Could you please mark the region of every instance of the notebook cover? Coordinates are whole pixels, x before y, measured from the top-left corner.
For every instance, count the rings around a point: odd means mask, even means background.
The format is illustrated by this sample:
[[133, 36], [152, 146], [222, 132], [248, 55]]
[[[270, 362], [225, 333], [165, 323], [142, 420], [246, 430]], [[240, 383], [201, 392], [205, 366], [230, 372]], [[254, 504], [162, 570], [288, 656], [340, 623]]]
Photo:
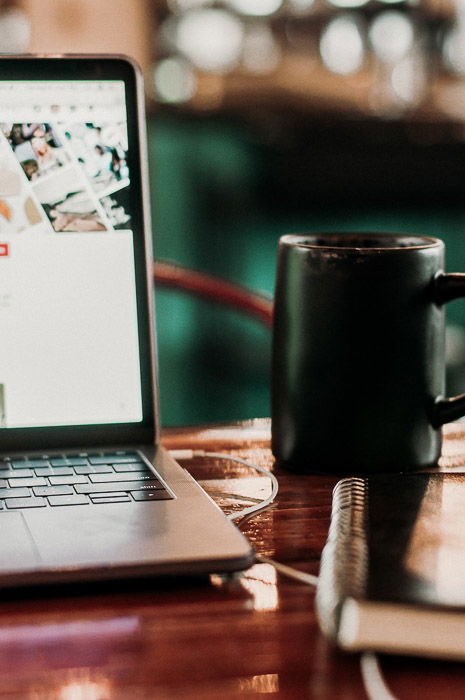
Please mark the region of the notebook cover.
[[324, 633], [333, 638], [337, 638], [341, 612], [345, 601], [352, 600], [373, 604], [394, 604], [397, 616], [404, 609], [434, 613], [443, 612], [465, 612], [465, 474], [447, 473], [428, 474], [402, 474], [342, 479], [334, 490], [331, 524], [321, 561], [316, 603], [319, 622]]

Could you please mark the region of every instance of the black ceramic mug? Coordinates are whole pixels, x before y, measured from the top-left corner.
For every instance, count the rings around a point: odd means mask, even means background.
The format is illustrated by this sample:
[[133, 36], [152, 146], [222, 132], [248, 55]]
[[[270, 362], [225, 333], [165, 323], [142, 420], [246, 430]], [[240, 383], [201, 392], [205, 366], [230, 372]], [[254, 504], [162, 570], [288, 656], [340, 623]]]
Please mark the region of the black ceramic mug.
[[445, 335], [444, 302], [465, 295], [465, 274], [444, 274], [444, 244], [440, 239], [423, 236], [370, 233], [287, 235], [280, 238], [274, 314], [272, 375], [272, 448], [277, 461], [296, 471], [347, 473], [397, 472], [437, 466], [441, 445], [441, 425], [465, 414], [465, 395], [445, 399]]

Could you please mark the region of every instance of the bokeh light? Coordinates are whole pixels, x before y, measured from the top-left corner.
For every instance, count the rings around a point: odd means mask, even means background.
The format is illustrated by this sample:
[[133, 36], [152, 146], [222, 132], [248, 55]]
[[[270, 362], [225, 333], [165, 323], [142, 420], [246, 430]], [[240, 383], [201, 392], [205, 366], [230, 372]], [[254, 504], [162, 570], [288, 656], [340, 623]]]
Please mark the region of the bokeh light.
[[424, 93], [425, 85], [425, 71], [419, 55], [412, 55], [405, 58], [396, 65], [392, 71], [391, 80], [392, 87], [397, 98], [407, 106], [411, 106], [418, 102]]
[[359, 70], [363, 64], [364, 56], [364, 43], [359, 24], [352, 14], [343, 14], [332, 19], [323, 32], [321, 36], [320, 45], [320, 51], [321, 57], [326, 67], [333, 72], [343, 75], [348, 75]]
[[169, 103], [179, 103], [186, 102], [194, 96], [196, 89], [196, 81], [193, 69], [189, 63], [181, 57], [176, 56], [166, 58], [156, 65], [153, 76], [154, 85], [157, 95], [161, 101]]
[[465, 75], [465, 23], [462, 22], [449, 32], [444, 42], [443, 49], [443, 56], [447, 66], [459, 75]]
[[367, 4], [370, 0], [327, 0], [330, 4], [338, 8], [358, 8], [363, 6]]
[[228, 0], [230, 6], [237, 11], [245, 15], [258, 16], [268, 16], [274, 14], [282, 5], [283, 0]]
[[194, 8], [198, 8], [210, 4], [210, 0], [168, 0], [168, 6], [171, 11], [175, 13], [181, 13]]
[[276, 69], [279, 64], [281, 56], [281, 52], [270, 28], [266, 23], [254, 24], [247, 29], [244, 41], [243, 48], [242, 62], [244, 66], [249, 72], [259, 74], [268, 73]]
[[288, 5], [296, 14], [305, 13], [313, 7], [315, 0], [288, 0]]
[[240, 58], [244, 36], [244, 30], [241, 20], [230, 12], [219, 8], [202, 8], [189, 11], [180, 17], [177, 25], [175, 42], [178, 50], [194, 64], [200, 70], [216, 72], [227, 72], [236, 66]]
[[378, 15], [371, 23], [368, 34], [372, 48], [378, 58], [387, 63], [393, 64], [397, 63], [403, 59], [413, 47], [415, 37], [413, 25], [410, 19], [404, 14], [395, 10], [386, 10]]
[[11, 7], [0, 12], [0, 53], [10, 54], [15, 53], [25, 53], [28, 47], [31, 35], [31, 24], [27, 14], [18, 7]]

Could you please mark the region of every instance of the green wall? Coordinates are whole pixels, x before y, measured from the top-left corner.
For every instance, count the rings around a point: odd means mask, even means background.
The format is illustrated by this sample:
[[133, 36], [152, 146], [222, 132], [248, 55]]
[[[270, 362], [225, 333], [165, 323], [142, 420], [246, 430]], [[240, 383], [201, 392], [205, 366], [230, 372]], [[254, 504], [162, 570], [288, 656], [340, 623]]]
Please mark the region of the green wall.
[[[274, 286], [275, 260], [278, 237], [289, 232], [328, 230], [364, 230], [420, 233], [444, 238], [447, 248], [447, 267], [449, 271], [465, 270], [465, 208], [428, 202], [408, 206], [363, 204], [363, 197], [358, 205], [294, 206], [293, 201], [277, 201], [276, 192], [267, 194], [268, 157], [266, 147], [241, 125], [211, 120], [187, 120], [161, 116], [149, 121], [149, 144], [155, 257], [171, 260], [271, 294]], [[224, 421], [269, 415], [270, 332], [258, 322], [232, 311], [161, 287], [156, 295], [161, 414], [164, 425], [196, 424], [208, 421]], [[448, 304], [448, 320], [460, 328], [465, 327], [465, 301]]]

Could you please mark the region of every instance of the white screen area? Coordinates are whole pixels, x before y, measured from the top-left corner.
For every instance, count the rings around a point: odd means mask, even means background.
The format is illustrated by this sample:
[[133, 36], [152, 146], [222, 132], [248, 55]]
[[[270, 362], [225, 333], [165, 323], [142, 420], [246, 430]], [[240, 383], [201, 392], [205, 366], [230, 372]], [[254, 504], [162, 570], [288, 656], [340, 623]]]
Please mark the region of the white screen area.
[[127, 164], [127, 131], [124, 83], [119, 81], [60, 81], [0, 82], [0, 428], [12, 428], [136, 422], [143, 420], [137, 322], [133, 238], [129, 195], [131, 174]]

